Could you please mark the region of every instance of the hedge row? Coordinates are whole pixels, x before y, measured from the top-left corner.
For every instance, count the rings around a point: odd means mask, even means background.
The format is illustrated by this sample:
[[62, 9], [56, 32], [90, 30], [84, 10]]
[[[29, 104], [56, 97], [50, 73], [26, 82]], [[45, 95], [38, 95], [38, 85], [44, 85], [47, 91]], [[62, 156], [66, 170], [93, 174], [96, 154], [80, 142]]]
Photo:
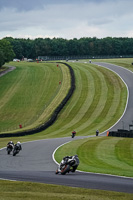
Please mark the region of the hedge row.
[[128, 131], [128, 130], [119, 129], [116, 131], [110, 131], [108, 135], [109, 136], [122, 137], [126, 137], [133, 138], [133, 131], [132, 130]]
[[28, 130], [22, 131], [21, 132], [19, 131], [16, 133], [6, 133], [0, 134], [0, 138], [9, 137], [23, 136], [28, 135], [34, 134], [42, 131], [46, 129], [53, 124], [56, 120], [59, 113], [63, 108], [72, 95], [75, 89], [75, 79], [74, 72], [71, 66], [66, 63], [60, 62], [61, 63], [67, 66], [69, 69], [71, 77], [71, 86], [69, 90], [67, 95], [66, 96], [62, 101], [58, 107], [56, 108], [51, 117], [48, 121], [43, 124], [42, 124], [36, 128]]

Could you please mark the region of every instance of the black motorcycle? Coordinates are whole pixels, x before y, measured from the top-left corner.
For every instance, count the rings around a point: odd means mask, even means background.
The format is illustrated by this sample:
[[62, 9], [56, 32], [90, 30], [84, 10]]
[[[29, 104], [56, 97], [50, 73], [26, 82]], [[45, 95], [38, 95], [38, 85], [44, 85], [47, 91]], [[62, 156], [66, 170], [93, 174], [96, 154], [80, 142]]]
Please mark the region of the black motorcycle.
[[100, 135], [99, 134], [99, 130], [96, 130], [96, 136]]
[[13, 156], [17, 156], [15, 155], [18, 154], [20, 150], [18, 146], [16, 144], [13, 151]]
[[66, 175], [64, 174], [71, 172], [75, 172], [79, 164], [79, 159], [77, 155], [73, 156], [70, 157], [72, 158], [67, 158], [67, 157], [61, 161], [60, 165], [59, 166], [56, 171], [56, 174], [61, 173], [62, 175]]
[[12, 144], [8, 144], [7, 147], [7, 154], [10, 154], [13, 149], [13, 145]]
[[76, 134], [76, 132], [72, 132], [72, 136], [71, 134], [72, 138], [74, 138]]

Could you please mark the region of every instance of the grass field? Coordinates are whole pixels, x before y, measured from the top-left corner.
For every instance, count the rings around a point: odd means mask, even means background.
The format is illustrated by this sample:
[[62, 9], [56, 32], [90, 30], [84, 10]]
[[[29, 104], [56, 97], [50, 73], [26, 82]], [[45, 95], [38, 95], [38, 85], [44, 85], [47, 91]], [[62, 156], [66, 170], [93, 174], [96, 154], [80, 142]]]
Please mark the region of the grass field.
[[[17, 69], [0, 78], [0, 119], [0, 131], [3, 132], [9, 130], [19, 129], [19, 124], [22, 124], [23, 128], [28, 128], [28, 126], [33, 127], [37, 125], [45, 122], [51, 115], [56, 106], [58, 106], [61, 101], [66, 95], [70, 86], [70, 77], [68, 68], [64, 65], [59, 67], [56, 66], [56, 64], [26, 63], [20, 62], [22, 63], [9, 63], [12, 65], [16, 65]], [[58, 84], [60, 80], [62, 84]]]
[[61, 137], [70, 136], [72, 130], [74, 129], [77, 131], [77, 135], [90, 135], [94, 134], [96, 129], [99, 129], [101, 132], [108, 129], [110, 127], [119, 119], [123, 112], [125, 108], [127, 96], [127, 91], [125, 86], [121, 80], [112, 72], [103, 68], [98, 67], [90, 64], [78, 63], [72, 63], [71, 65], [74, 70], [75, 75], [76, 79], [76, 89], [72, 97], [65, 107], [59, 115], [58, 119], [53, 126], [44, 131], [45, 137]]
[[[72, 97], [60, 114], [59, 113], [58, 119], [54, 125], [41, 133], [35, 135], [35, 137], [41, 136], [46, 137], [60, 137], [69, 136], [74, 128], [75, 128], [79, 135], [87, 135], [94, 134], [95, 130], [98, 129], [102, 132], [111, 126], [119, 119], [123, 112], [125, 107], [127, 95], [126, 87], [121, 80], [113, 72], [90, 64], [76, 63], [71, 64], [74, 71], [76, 80], [76, 89]], [[17, 62], [17, 69], [4, 77], [1, 77], [0, 82], [4, 86], [0, 88], [1, 92], [0, 105], [0, 116], [1, 120], [0, 125], [1, 129], [13, 127], [17, 126], [21, 123], [24, 127], [29, 128], [43, 122], [51, 114], [54, 109], [66, 94], [70, 85], [69, 75], [68, 69], [63, 66], [61, 71], [54, 66], [57, 64], [34, 64], [29, 64], [29, 66]], [[62, 75], [63, 83], [60, 89], [58, 83]]]
[[129, 200], [133, 199], [133, 194], [130, 194], [122, 193], [105, 191], [76, 188], [68, 187], [66, 186], [50, 185], [38, 183], [21, 182], [1, 181], [0, 182], [0, 199], [3, 200], [15, 200], [13, 199], [21, 200], [25, 199], [26, 200], [45, 200], [43, 199], [50, 200], [57, 200], [61, 199], [78, 200], [84, 199], [85, 200], [100, 200], [98, 199], [107, 200], [126, 200], [124, 199]]
[[21, 200], [25, 199], [26, 200], [45, 200], [43, 199], [52, 200], [66, 199], [75, 200], [82, 200], [80, 199], [89, 200], [100, 200], [98, 199], [107, 200], [129, 200], [133, 199], [133, 194], [129, 194], [116, 192], [103, 191], [97, 190], [84, 189], [80, 188], [75, 188], [64, 186], [52, 185], [48, 185], [39, 183], [17, 182], [0, 181], [0, 196], [1, 200], [15, 200], [13, 199]]

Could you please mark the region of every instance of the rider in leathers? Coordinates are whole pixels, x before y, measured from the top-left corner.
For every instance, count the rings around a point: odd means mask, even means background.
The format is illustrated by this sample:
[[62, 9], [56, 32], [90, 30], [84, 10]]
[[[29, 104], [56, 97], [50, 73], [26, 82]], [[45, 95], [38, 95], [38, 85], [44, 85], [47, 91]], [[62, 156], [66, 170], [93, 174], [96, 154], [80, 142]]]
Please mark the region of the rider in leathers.
[[7, 145], [7, 149], [10, 145], [11, 149], [15, 148], [14, 147], [14, 143], [11, 141], [9, 141]]
[[20, 151], [21, 149], [22, 151], [22, 147], [20, 142], [17, 142], [15, 145], [14, 149], [15, 147], [15, 149]]
[[[61, 172], [61, 168], [64, 164], [65, 166], [65, 162], [66, 163], [68, 159], [72, 159], [74, 157], [72, 156], [65, 156], [62, 160], [59, 166], [58, 171], [59, 172]], [[71, 172], [75, 172], [76, 168], [77, 170], [78, 165], [74, 166], [73, 165]], [[75, 157], [78, 157], [76, 154]]]

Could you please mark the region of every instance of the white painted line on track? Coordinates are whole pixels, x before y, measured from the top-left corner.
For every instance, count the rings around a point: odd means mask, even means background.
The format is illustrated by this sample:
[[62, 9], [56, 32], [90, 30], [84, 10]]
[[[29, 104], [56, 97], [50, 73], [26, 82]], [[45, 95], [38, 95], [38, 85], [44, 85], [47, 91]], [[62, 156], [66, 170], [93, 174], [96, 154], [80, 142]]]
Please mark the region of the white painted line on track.
[[6, 147], [4, 147], [0, 149], [1, 150], [6, 149]]
[[56, 151], [62, 146], [66, 144], [72, 142], [70, 141], [67, 142], [62, 144], [55, 149], [52, 155], [52, 158], [54, 162], [58, 165], [60, 164], [56, 161], [54, 156]]
[[76, 171], [83, 173], [92, 174], [93, 176], [93, 174], [105, 176], [116, 177], [127, 179], [132, 179], [133, 181], [133, 177], [120, 176], [118, 175], [108, 174], [98, 173], [88, 172], [77, 170]]

